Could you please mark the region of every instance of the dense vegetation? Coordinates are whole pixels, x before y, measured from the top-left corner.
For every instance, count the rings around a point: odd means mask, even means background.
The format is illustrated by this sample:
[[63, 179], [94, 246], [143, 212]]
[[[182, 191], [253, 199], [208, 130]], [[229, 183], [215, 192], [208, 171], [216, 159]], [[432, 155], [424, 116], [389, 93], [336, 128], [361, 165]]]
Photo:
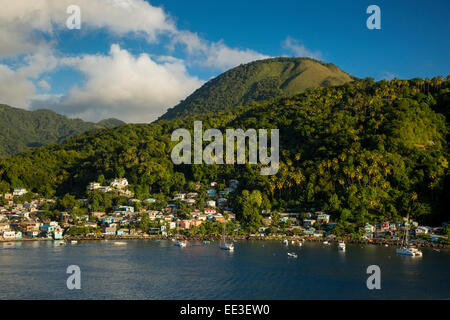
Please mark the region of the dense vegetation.
[[250, 105], [252, 102], [266, 100], [270, 98], [296, 94], [311, 88], [344, 84], [355, 79], [334, 65], [307, 58], [273, 58], [242, 65], [228, 71], [209, 81], [186, 99], [163, 115], [161, 119], [172, 119], [184, 116], [219, 111], [232, 107]]
[[49, 110], [37, 110], [32, 112], [22, 109], [15, 108], [5, 105], [0, 105], [0, 156], [11, 155], [25, 151], [32, 147], [37, 147], [48, 144], [58, 143], [69, 137], [97, 128], [105, 128], [114, 127], [125, 123], [116, 119], [107, 119], [102, 121], [97, 124], [89, 122], [85, 122], [80, 119], [70, 119], [64, 116]]
[[[429, 80], [416, 79], [375, 82], [371, 79], [358, 80], [334, 87], [319, 88], [289, 97], [255, 103], [251, 106], [148, 124], [122, 126], [117, 128], [93, 131], [67, 140], [59, 145], [42, 147], [17, 156], [0, 160], [0, 193], [15, 187], [25, 187], [46, 196], [70, 194], [85, 195], [86, 184], [100, 177], [108, 179], [124, 176], [133, 184], [136, 197], [143, 199], [151, 194], [193, 189], [194, 182], [225, 181], [232, 178], [240, 179], [240, 188], [232, 199], [238, 211], [238, 217], [244, 224], [256, 227], [265, 209], [279, 210], [289, 208], [295, 210], [324, 209], [341, 221], [362, 223], [366, 221], [378, 222], [384, 219], [396, 220], [409, 213], [421, 223], [449, 221], [448, 128], [450, 97], [450, 82], [448, 77]], [[202, 120], [204, 129], [209, 127], [222, 129], [229, 128], [278, 128], [280, 132], [280, 169], [276, 176], [261, 176], [257, 165], [186, 165], [174, 166], [170, 158], [170, 150], [177, 142], [170, 142], [171, 131], [181, 127], [192, 129], [194, 120]]]

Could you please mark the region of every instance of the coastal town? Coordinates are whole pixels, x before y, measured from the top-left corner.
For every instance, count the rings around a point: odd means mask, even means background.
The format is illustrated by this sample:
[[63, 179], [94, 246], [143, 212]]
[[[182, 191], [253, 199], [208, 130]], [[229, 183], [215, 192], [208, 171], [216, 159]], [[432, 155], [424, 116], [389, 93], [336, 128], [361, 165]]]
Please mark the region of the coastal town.
[[[138, 200], [129, 189], [129, 184], [127, 178], [118, 178], [112, 180], [107, 186], [97, 182], [91, 182], [86, 189], [89, 199], [76, 199], [68, 194], [61, 199], [48, 199], [40, 198], [23, 188], [15, 188], [12, 193], [0, 195], [3, 202], [0, 208], [0, 241], [35, 240], [52, 240], [125, 238], [154, 238], [187, 237], [208, 238], [221, 236], [221, 225], [226, 224], [228, 236], [243, 239], [259, 239], [298, 238], [327, 241], [343, 237], [368, 242], [380, 240], [384, 243], [388, 241], [398, 242], [405, 233], [406, 220], [393, 222], [387, 221], [376, 224], [366, 223], [355, 228], [356, 232], [349, 234], [344, 234], [337, 232], [336, 224], [326, 212], [306, 207], [303, 213], [290, 210], [283, 212], [264, 212], [258, 232], [251, 234], [242, 229], [229, 199], [238, 188], [240, 182], [234, 178], [226, 184], [211, 181], [206, 187], [198, 183], [188, 192], [180, 192], [165, 198], [157, 197]], [[409, 234], [418, 244], [430, 243], [448, 245], [448, 225], [434, 227], [420, 225], [414, 221], [410, 221]], [[102, 196], [110, 195], [113, 200], [99, 211], [98, 197], [103, 200]]]

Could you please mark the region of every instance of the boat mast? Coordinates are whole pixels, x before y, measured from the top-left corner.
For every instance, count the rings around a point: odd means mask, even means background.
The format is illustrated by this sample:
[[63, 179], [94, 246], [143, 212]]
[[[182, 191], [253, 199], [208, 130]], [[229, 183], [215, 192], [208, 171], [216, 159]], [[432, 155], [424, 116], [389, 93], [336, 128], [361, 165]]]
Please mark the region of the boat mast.
[[407, 246], [408, 242], [408, 238], [409, 226], [409, 211], [407, 215], [407, 220], [405, 224], [406, 228], [405, 233], [403, 246]]

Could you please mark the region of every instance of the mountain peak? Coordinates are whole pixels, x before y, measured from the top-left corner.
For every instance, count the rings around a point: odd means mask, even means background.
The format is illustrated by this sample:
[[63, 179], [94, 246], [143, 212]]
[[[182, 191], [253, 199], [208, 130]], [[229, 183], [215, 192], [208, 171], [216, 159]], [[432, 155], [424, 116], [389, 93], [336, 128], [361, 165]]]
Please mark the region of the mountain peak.
[[209, 81], [184, 100], [161, 116], [158, 120], [166, 120], [189, 115], [220, 111], [229, 108], [242, 105], [247, 105], [253, 102], [264, 100], [277, 96], [297, 94], [309, 89], [325, 86], [339, 85], [357, 79], [346, 73], [332, 63], [327, 63], [310, 58], [288, 57], [277, 57], [252, 62], [240, 65], [223, 73]]

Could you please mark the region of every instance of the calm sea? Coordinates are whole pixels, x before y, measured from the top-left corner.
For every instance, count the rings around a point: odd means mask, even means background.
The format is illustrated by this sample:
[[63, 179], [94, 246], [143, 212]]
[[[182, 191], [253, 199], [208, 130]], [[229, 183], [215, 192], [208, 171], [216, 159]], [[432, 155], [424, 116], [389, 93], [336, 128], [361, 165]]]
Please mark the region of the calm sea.
[[[450, 299], [450, 250], [443, 250], [439, 252], [424, 248], [422, 259], [395, 255], [395, 247], [347, 244], [347, 252], [338, 252], [336, 244], [328, 246], [316, 243], [305, 243], [301, 248], [291, 245], [286, 247], [280, 242], [269, 242], [245, 241], [235, 243], [235, 252], [231, 253], [219, 249], [217, 241], [207, 245], [200, 242], [190, 242], [186, 248], [175, 247], [170, 241], [131, 240], [125, 245], [117, 245], [112, 241], [82, 241], [76, 244], [57, 245], [53, 242], [23, 242], [10, 245], [0, 242], [0, 299]], [[66, 270], [69, 265], [78, 265], [81, 270], [81, 290], [68, 290], [66, 284], [67, 277]], [[366, 272], [368, 265], [378, 265], [381, 270], [381, 290], [367, 290], [366, 281], [369, 276]], [[288, 257], [286, 252], [297, 252], [298, 259]]]

